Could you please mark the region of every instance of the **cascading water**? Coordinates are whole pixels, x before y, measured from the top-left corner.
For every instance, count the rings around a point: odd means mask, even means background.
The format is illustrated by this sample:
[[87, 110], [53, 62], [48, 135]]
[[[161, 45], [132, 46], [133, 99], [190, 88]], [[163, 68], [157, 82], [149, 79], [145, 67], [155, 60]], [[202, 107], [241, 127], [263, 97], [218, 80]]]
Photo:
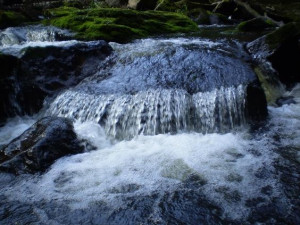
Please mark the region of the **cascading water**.
[[[295, 224], [299, 221], [297, 196], [300, 191], [297, 185], [299, 175], [300, 117], [299, 85], [286, 96], [294, 96], [295, 104], [278, 107], [269, 107], [270, 119], [262, 129], [252, 132], [247, 131], [246, 100], [246, 89], [248, 84], [255, 80], [255, 76], [239, 43], [224, 40], [215, 42], [192, 38], [174, 38], [170, 39], [147, 39], [124, 45], [111, 43], [116, 53], [105, 62], [105, 66], [94, 75], [85, 79], [78, 85], [62, 92], [54, 99], [49, 99], [41, 116], [48, 115], [56, 115], [73, 118], [75, 122], [75, 130], [79, 138], [90, 144], [94, 150], [57, 160], [48, 171], [43, 174], [14, 176], [0, 172], [0, 224], [99, 224], [111, 225], [123, 224], [254, 224], [258, 222], [262, 224], [274, 224], [278, 223]], [[24, 121], [12, 120], [0, 129], [0, 140], [3, 145], [34, 121], [24, 117]], [[279, 175], [288, 172], [293, 182]], [[16, 130], [7, 137], [8, 131]]]
[[223, 88], [209, 92], [201, 92], [191, 95], [183, 90], [168, 90], [164, 89], [143, 91], [133, 95], [91, 95], [74, 91], [68, 91], [56, 98], [50, 107], [49, 112], [53, 115], [78, 119], [80, 122], [91, 121], [99, 123], [105, 130], [108, 135], [118, 139], [124, 139], [131, 138], [140, 134], [149, 135], [154, 135], [164, 133], [176, 133], [179, 131], [195, 131], [204, 133], [221, 132], [227, 132], [241, 125], [245, 125], [245, 89], [242, 85], [237, 87]]
[[70, 45], [76, 43], [76, 41], [61, 41], [70, 39], [73, 36], [70, 32], [53, 27], [47, 26], [35, 25], [37, 26], [15, 27], [11, 27], [4, 30], [0, 30], [0, 50], [2, 53], [9, 54], [17, 56], [21, 56], [22, 54], [21, 50], [27, 47], [46, 46], [54, 46], [52, 45], [63, 46]]

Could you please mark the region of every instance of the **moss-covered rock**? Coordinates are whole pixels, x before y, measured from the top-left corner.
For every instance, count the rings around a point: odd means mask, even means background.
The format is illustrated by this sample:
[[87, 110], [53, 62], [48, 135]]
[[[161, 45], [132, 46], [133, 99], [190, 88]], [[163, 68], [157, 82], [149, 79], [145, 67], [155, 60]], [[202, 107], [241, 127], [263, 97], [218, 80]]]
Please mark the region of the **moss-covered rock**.
[[263, 84], [269, 102], [273, 102], [278, 95], [278, 91], [274, 89], [281, 90], [278, 80], [289, 87], [293, 86], [295, 83], [300, 82], [300, 47], [299, 43], [300, 37], [300, 23], [290, 23], [252, 42], [247, 44], [247, 49], [252, 55], [254, 60], [259, 66], [259, 70], [255, 69], [257, 74]]
[[264, 29], [269, 28], [275, 27], [275, 25], [271, 20], [267, 20], [263, 18], [255, 18], [250, 20], [242, 22], [237, 26], [238, 31], [249, 32], [255, 31], [254, 32], [266, 30]]
[[272, 32], [266, 36], [266, 42], [271, 50], [273, 50], [279, 47], [283, 44], [292, 40], [292, 39], [296, 39], [300, 37], [300, 22], [298, 23], [294, 22], [285, 25], [276, 30], [277, 31]]
[[137, 11], [125, 9], [104, 8], [80, 10], [74, 8], [63, 7], [55, 9], [49, 10], [48, 9], [47, 14], [50, 18], [44, 21], [44, 24], [52, 25], [57, 27], [69, 29], [75, 32], [78, 39], [89, 40], [102, 39], [108, 41], [113, 41], [122, 43], [130, 41], [137, 38], [141, 38], [154, 35], [158, 35], [172, 33], [182, 33], [195, 31], [198, 29], [197, 25], [184, 15], [170, 12], [146, 11]]
[[29, 21], [29, 19], [23, 15], [19, 13], [11, 11], [4, 11], [0, 10], [0, 29], [3, 29], [8, 27], [17, 26], [21, 25], [21, 24]]

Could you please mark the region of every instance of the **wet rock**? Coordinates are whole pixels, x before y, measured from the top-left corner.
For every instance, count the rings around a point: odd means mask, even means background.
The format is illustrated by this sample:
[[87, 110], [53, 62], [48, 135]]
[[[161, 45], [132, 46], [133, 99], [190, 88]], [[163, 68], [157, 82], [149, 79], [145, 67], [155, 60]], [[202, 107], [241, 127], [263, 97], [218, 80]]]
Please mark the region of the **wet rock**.
[[238, 25], [237, 28], [240, 31], [250, 32], [252, 31], [256, 32], [260, 31], [264, 31], [265, 29], [274, 27], [274, 24], [270, 21], [266, 20], [262, 18], [256, 18], [246, 21], [243, 22]]
[[248, 50], [252, 54], [253, 58], [259, 66], [263, 73], [268, 75], [266, 76], [273, 76], [276, 80], [278, 76], [278, 79], [289, 87], [295, 83], [300, 81], [300, 63], [299, 65], [300, 57], [300, 47], [299, 43], [300, 37], [300, 23], [290, 23], [246, 45]]
[[7, 55], [0, 54], [0, 108], [0, 126], [5, 120], [5, 119], [11, 115], [15, 115], [19, 113], [20, 113], [20, 109], [14, 104], [15, 100], [14, 89], [15, 76], [16, 78], [19, 68], [19, 60], [15, 57]]
[[65, 118], [53, 117], [47, 117], [40, 120], [20, 136], [14, 140], [0, 151], [0, 170], [6, 172], [17, 174], [43, 172], [57, 159], [66, 155], [79, 153], [83, 151], [83, 149], [73, 129], [73, 125], [71, 120]]
[[267, 116], [268, 115], [267, 104], [265, 94], [258, 81], [254, 82], [253, 82], [247, 86], [247, 93], [246, 106], [248, 117], [251, 121], [259, 121], [264, 120]]
[[42, 107], [46, 96], [52, 96], [59, 91], [65, 88], [75, 85], [85, 78], [93, 74], [101, 68], [101, 62], [112, 52], [112, 48], [104, 41], [96, 41], [98, 42], [78, 43], [69, 46], [57, 47], [59, 46], [37, 47], [30, 47], [24, 50], [24, 54], [20, 58], [4, 55], [0, 55], [1, 59], [0, 64], [0, 84], [1, 94], [0, 98], [1, 102], [0, 107], [0, 122], [4, 122], [6, 118], [18, 115], [37, 113]]
[[[28, 22], [29, 22], [29, 19], [20, 13], [15, 12], [11, 11], [4, 11], [0, 10], [0, 29], [2, 29], [8, 27], [17, 26], [23, 23]], [[0, 2], [0, 7], [1, 5], [1, 0]]]

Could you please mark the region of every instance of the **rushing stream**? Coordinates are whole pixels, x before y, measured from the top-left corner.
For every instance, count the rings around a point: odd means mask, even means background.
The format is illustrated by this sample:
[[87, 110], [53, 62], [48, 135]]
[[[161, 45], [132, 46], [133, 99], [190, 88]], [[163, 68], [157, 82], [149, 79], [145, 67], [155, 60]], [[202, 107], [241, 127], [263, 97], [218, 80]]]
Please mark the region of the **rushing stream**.
[[[39, 175], [23, 175], [16, 177], [0, 172], [0, 224], [186, 224], [253, 224], [258, 221], [264, 224], [296, 224], [299, 219], [300, 170], [300, 85], [284, 95], [294, 97], [295, 104], [284, 105], [280, 107], [269, 107], [269, 118], [261, 128], [250, 132], [246, 110], [246, 86], [256, 78], [248, 62], [248, 57], [238, 42], [225, 40], [213, 41], [197, 38], [171, 38], [167, 39], [146, 39], [123, 45], [111, 43], [115, 53], [107, 59], [105, 69], [99, 71], [94, 75], [85, 79], [78, 85], [62, 92], [53, 99], [48, 99], [42, 112], [34, 117], [15, 118], [8, 121], [0, 130], [0, 146], [7, 143], [24, 131], [38, 118], [47, 115], [52, 115], [72, 118], [78, 137], [87, 141], [91, 147], [84, 153], [62, 158], [56, 161], [46, 173]], [[2, 51], [16, 55], [25, 47], [35, 46], [36, 39], [10, 43], [6, 39], [0, 40]], [[51, 34], [48, 39], [38, 40], [37, 46], [42, 46], [40, 41], [53, 41]], [[56, 41], [55, 45], [64, 44]]]

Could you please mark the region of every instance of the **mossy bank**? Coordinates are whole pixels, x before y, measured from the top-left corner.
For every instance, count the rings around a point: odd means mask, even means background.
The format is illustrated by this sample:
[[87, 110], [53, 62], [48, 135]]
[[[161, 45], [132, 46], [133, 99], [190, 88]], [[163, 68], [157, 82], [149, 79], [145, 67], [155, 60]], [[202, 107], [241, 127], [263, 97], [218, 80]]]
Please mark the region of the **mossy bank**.
[[48, 19], [43, 21], [44, 24], [72, 30], [75, 34], [76, 38], [83, 40], [93, 40], [102, 39], [108, 41], [113, 41], [123, 43], [130, 41], [134, 39], [157, 35], [175, 33], [184, 33], [197, 31], [198, 29], [197, 25], [184, 15], [170, 12], [154, 11], [138, 11], [126, 9], [112, 8], [101, 8], [85, 9], [81, 10], [76, 8], [66, 7], [62, 7], [49, 10], [46, 13]]

